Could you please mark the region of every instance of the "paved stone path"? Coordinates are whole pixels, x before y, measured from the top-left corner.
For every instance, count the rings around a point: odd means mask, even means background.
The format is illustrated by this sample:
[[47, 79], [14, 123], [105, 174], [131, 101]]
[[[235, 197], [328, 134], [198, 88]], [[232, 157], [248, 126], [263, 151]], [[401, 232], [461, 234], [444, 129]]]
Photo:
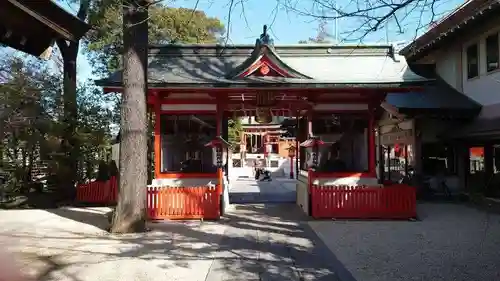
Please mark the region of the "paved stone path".
[[293, 204], [269, 204], [265, 205], [235, 205], [233, 211], [229, 212], [224, 223], [227, 227], [219, 243], [219, 247], [214, 256], [206, 281], [227, 281], [231, 280], [260, 281], [300, 281], [304, 280], [325, 281], [354, 281], [352, 276], [329, 250], [307, 224], [297, 206]]
[[296, 201], [296, 184], [294, 180], [276, 178], [271, 181], [259, 181], [249, 178], [240, 178], [231, 182], [230, 195], [230, 202], [239, 204], [250, 203], [292, 203]]
[[0, 248], [10, 251], [18, 258], [22, 272], [35, 280], [52, 281], [148, 281], [161, 280], [186, 281], [354, 281], [350, 274], [307, 224], [307, 219], [295, 204], [249, 204], [245, 205], [234, 205], [220, 221], [199, 221], [150, 223], [151, 232], [126, 235], [110, 235], [103, 229], [108, 225], [106, 215], [110, 208], [64, 208], [49, 210], [22, 210], [0, 211]]

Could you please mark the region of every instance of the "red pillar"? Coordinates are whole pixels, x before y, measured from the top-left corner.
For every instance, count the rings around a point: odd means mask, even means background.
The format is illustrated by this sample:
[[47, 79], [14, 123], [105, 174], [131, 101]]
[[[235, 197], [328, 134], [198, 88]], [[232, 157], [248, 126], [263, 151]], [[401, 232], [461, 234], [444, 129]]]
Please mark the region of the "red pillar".
[[370, 174], [374, 177], [376, 177], [376, 159], [375, 138], [375, 132], [374, 127], [375, 119], [374, 115], [372, 111], [370, 111], [369, 116], [368, 127], [368, 131], [367, 135], [368, 139], [368, 170]]
[[302, 128], [300, 127], [300, 123], [299, 119], [300, 115], [300, 111], [297, 111], [296, 114], [296, 127], [295, 142], [296, 152], [297, 150], [296, 161], [295, 172], [297, 175], [297, 179], [298, 177], [300, 168], [299, 165], [299, 160], [300, 162], [302, 161], [301, 156], [301, 151], [300, 147], [299, 138], [302, 138], [302, 131], [301, 133]]
[[267, 157], [268, 153], [267, 149], [268, 139], [268, 135], [267, 133], [262, 137], [261, 138], [263, 144], [264, 152], [264, 156]]
[[313, 116], [311, 111], [309, 111], [307, 117], [308, 122], [307, 129], [307, 136], [308, 138], [313, 136], [313, 132], [312, 123]]
[[[218, 136], [222, 136], [222, 130], [223, 116], [224, 108], [221, 103], [217, 103], [216, 110], [217, 108], [216, 119], [216, 135]], [[217, 193], [219, 198], [222, 193], [223, 177], [223, 171], [222, 167], [218, 167], [217, 170], [217, 178], [218, 182], [217, 189]]]
[[162, 161], [161, 156], [162, 155], [161, 150], [161, 115], [161, 99], [159, 98], [155, 98], [154, 101], [155, 125], [154, 123], [154, 157], [155, 165], [154, 163], [155, 171], [155, 179], [158, 179], [160, 177]]

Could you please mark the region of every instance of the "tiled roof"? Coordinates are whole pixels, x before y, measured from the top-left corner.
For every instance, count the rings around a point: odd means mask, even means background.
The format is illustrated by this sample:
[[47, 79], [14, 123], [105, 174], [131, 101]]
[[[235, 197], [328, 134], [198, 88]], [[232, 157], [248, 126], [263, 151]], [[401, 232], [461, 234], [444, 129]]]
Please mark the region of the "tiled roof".
[[433, 25], [429, 30], [411, 43], [402, 49], [399, 53], [407, 58], [412, 60], [424, 56], [430, 51], [462, 35], [467, 32], [473, 32], [475, 28], [484, 24], [486, 20], [498, 18], [498, 14], [500, 10], [500, 0], [470, 0], [459, 7], [447, 16]]
[[434, 85], [425, 87], [423, 91], [418, 92], [398, 93], [388, 93], [386, 97], [386, 102], [396, 108], [400, 114], [407, 114], [415, 116], [452, 116], [460, 118], [468, 118], [475, 117], [481, 111], [481, 105], [453, 88], [444, 81], [439, 78], [434, 83]]
[[[298, 85], [325, 85], [329, 87], [362, 86], [371, 86], [384, 85], [395, 86], [414, 83], [421, 83], [429, 80], [416, 74], [409, 69], [404, 57], [394, 54], [391, 46], [340, 46], [310, 45], [276, 46], [274, 51], [282, 62], [294, 70], [311, 78], [307, 79], [278, 77], [251, 77], [240, 79], [230, 79], [226, 76], [248, 59], [255, 47], [251, 45], [222, 46], [214, 45], [169, 45], [151, 48], [148, 62], [149, 80], [150, 87], [183, 87], [194, 86], [225, 87], [237, 85]], [[97, 81], [98, 85], [106, 87], [121, 87], [121, 72], [115, 72], [108, 79]]]

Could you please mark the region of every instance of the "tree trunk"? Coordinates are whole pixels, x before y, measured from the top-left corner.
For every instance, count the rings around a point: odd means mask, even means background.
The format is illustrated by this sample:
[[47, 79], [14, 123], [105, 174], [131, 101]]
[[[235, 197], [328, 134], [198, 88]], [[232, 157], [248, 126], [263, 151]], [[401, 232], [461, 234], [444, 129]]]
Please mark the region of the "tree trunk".
[[61, 149], [65, 156], [64, 161], [64, 171], [59, 171], [61, 179], [60, 183], [63, 185], [60, 188], [63, 193], [64, 199], [72, 199], [74, 186], [77, 179], [78, 163], [80, 151], [78, 138], [76, 136], [78, 116], [77, 107], [77, 81], [76, 77], [77, 71], [77, 58], [79, 47], [79, 42], [67, 42], [62, 39], [57, 41], [63, 60], [63, 118], [65, 126], [62, 136]]
[[[61, 149], [65, 156], [63, 167], [66, 169], [59, 175], [62, 184], [59, 188], [63, 190], [65, 199], [72, 199], [76, 193], [74, 186], [78, 176], [78, 164], [80, 153], [78, 138], [76, 136], [78, 118], [77, 105], [77, 59], [79, 48], [79, 41], [74, 42], [70, 42], [60, 39], [56, 41], [63, 59], [63, 102], [64, 122], [66, 126], [62, 135]], [[90, 0], [81, 0], [76, 17], [83, 21], [86, 20], [90, 6]]]
[[121, 111], [121, 135], [119, 165], [120, 170], [119, 183], [120, 190], [118, 200], [111, 227], [111, 233], [129, 233], [146, 231], [146, 197], [147, 173], [147, 110], [146, 106], [147, 78], [148, 19], [147, 1], [141, 1], [123, 0], [123, 38], [124, 48], [123, 59], [124, 63], [123, 78], [123, 89]]

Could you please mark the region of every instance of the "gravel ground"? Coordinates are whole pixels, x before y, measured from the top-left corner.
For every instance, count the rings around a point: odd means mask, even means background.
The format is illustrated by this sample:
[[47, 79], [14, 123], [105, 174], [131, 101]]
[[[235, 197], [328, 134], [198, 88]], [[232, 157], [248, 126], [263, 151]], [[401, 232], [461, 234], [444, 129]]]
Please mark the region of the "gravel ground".
[[421, 221], [414, 222], [404, 221], [310, 221], [310, 225], [358, 281], [397, 281], [401, 280], [444, 281], [489, 281], [500, 280], [500, 215], [489, 214], [463, 205], [430, 203], [419, 205], [418, 210]]

